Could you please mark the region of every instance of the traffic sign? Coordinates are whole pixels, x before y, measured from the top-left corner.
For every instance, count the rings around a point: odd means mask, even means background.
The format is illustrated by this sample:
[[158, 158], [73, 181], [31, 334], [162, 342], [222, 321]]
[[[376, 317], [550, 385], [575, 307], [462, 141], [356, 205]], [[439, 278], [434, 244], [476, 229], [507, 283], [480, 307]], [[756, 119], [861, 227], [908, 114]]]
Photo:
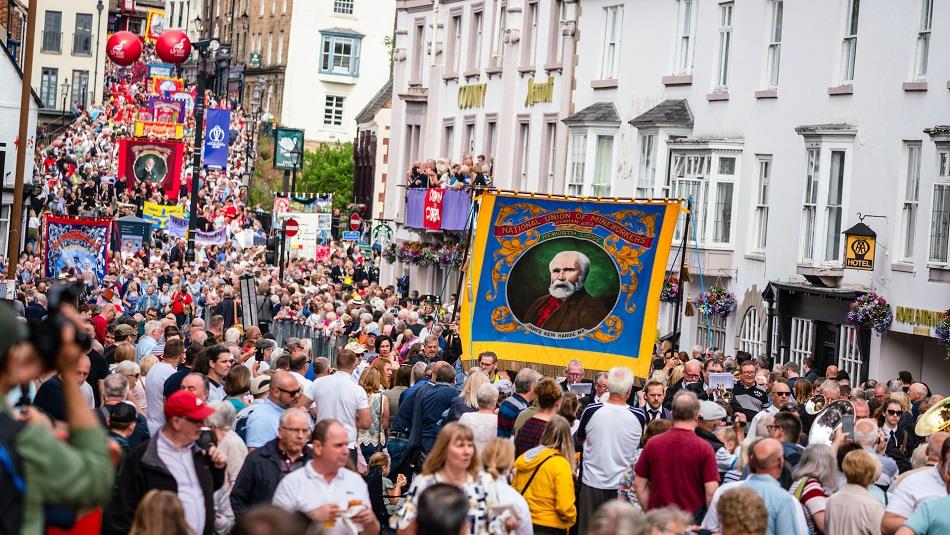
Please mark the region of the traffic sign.
[[293, 237], [297, 234], [299, 230], [299, 226], [296, 220], [291, 218], [291, 219], [286, 220], [285, 225], [284, 232], [287, 237]]
[[360, 239], [360, 235], [359, 231], [344, 231], [342, 234], [342, 239], [345, 241], [357, 241]]
[[351, 231], [356, 231], [360, 230], [362, 223], [361, 218], [358, 213], [354, 213], [350, 216], [349, 223]]

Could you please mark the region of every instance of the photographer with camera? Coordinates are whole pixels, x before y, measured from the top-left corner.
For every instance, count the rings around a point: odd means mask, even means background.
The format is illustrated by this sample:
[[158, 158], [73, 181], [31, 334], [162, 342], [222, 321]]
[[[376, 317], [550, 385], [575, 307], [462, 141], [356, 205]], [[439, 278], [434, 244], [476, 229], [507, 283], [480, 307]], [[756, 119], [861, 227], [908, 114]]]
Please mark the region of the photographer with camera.
[[104, 431], [89, 408], [77, 381], [64, 381], [62, 386], [68, 437], [64, 442], [54, 434], [51, 420], [34, 407], [24, 405], [13, 410], [6, 402], [7, 393], [34, 380], [47, 371], [57, 369], [62, 377], [76, 377], [79, 360], [84, 356], [83, 341], [88, 344], [88, 334], [81, 326], [81, 319], [73, 305], [64, 303], [44, 322], [34, 325], [30, 343], [26, 343], [26, 331], [9, 308], [0, 305], [0, 399], [0, 468], [4, 476], [0, 480], [0, 532], [33, 535], [44, 533], [44, 507], [51, 506], [76, 510], [95, 507], [107, 501], [112, 489], [113, 471]]

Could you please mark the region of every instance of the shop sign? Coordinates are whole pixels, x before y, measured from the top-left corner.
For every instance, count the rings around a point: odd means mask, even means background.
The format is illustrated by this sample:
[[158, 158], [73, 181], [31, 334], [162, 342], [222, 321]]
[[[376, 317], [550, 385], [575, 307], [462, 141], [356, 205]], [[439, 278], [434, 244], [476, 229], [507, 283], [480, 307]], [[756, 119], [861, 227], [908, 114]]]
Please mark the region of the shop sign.
[[252, 52], [251, 54], [250, 52], [249, 64], [252, 66], [260, 66], [261, 62], [261, 54], [256, 52]]
[[461, 109], [480, 108], [484, 106], [487, 87], [486, 83], [459, 86], [457, 98], [458, 106]]
[[924, 330], [923, 334], [930, 335], [930, 329], [935, 327], [942, 317], [942, 313], [937, 311], [900, 306], [896, 306], [895, 311], [894, 318], [896, 322], [914, 326], [914, 333], [919, 335], [918, 328]]
[[549, 77], [544, 83], [536, 83], [533, 78], [529, 78], [524, 106], [529, 107], [539, 103], [552, 103], [555, 78]]
[[858, 223], [842, 233], [846, 236], [845, 250], [845, 259], [844, 268], [850, 269], [874, 271], [874, 260], [876, 244], [876, 233], [863, 223]]

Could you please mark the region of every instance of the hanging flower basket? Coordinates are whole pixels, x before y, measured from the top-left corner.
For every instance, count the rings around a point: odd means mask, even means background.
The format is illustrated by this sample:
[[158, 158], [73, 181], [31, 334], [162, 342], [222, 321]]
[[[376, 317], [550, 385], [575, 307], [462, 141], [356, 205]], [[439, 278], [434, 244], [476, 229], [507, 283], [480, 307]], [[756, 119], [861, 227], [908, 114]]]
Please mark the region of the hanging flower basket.
[[667, 303], [674, 303], [678, 301], [679, 297], [679, 280], [677, 276], [673, 275], [667, 278], [661, 291], [660, 300]]
[[880, 335], [887, 331], [893, 320], [893, 315], [891, 307], [884, 298], [872, 291], [864, 295], [858, 297], [850, 306], [849, 312], [847, 314], [847, 320], [849, 324], [865, 328], [872, 329]]
[[946, 347], [947, 353], [946, 357], [950, 360], [950, 307], [946, 311], [941, 314], [935, 327], [935, 333], [938, 343]]
[[382, 251], [382, 255], [385, 261], [390, 264], [395, 263], [397, 257], [396, 250], [396, 245], [394, 242], [390, 242]]
[[416, 265], [421, 267], [430, 266], [436, 266], [441, 268], [460, 267], [463, 260], [463, 246], [458, 243], [444, 243], [440, 244], [412, 241], [406, 241], [398, 244], [394, 243], [389, 243], [382, 253], [383, 258], [389, 263], [401, 262], [407, 265]]
[[736, 309], [736, 301], [734, 295], [720, 286], [716, 286], [705, 292], [698, 297], [695, 304], [700, 314], [705, 315], [713, 315], [726, 317]]

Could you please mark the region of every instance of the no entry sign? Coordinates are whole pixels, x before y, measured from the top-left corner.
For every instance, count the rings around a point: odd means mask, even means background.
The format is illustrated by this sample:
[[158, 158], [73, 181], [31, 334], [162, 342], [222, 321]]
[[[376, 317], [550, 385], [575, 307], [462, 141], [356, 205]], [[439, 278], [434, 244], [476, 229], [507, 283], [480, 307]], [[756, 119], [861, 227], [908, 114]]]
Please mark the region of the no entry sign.
[[299, 232], [299, 227], [298, 222], [294, 219], [288, 219], [285, 223], [285, 235], [288, 237], [293, 237]]
[[351, 231], [356, 231], [360, 230], [362, 221], [358, 213], [353, 213], [350, 217], [349, 223]]

